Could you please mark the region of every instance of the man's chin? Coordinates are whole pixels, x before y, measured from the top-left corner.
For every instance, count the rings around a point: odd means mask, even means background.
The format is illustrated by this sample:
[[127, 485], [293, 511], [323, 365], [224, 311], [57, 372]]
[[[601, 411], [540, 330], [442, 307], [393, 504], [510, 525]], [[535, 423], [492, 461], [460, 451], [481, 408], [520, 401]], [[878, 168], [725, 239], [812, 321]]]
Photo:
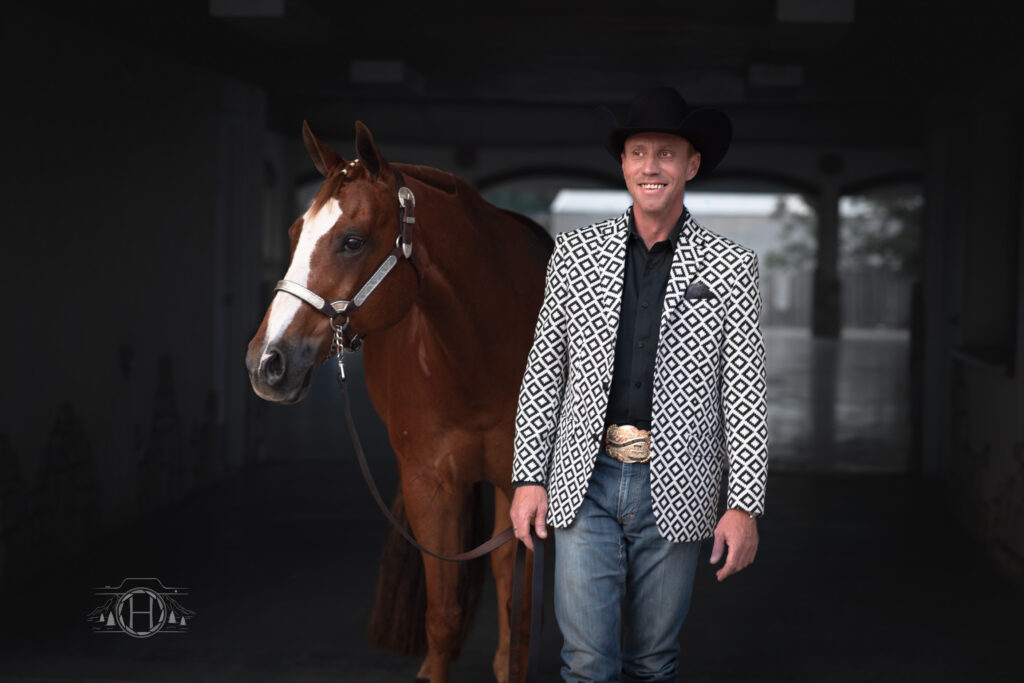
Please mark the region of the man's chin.
[[[643, 215], [652, 218], [665, 216], [673, 208], [665, 198], [642, 197], [639, 200], [635, 199], [634, 204], [634, 212], [638, 212]], [[681, 212], [682, 208], [681, 203], [677, 210]]]

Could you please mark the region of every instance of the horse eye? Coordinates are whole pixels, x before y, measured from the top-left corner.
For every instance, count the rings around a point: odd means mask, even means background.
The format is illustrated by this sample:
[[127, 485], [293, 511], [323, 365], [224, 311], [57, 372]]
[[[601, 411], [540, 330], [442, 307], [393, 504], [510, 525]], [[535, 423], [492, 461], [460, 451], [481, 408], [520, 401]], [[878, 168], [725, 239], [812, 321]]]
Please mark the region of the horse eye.
[[353, 252], [358, 251], [362, 248], [364, 241], [360, 238], [352, 236], [348, 236], [343, 239], [341, 245], [342, 251], [348, 251]]

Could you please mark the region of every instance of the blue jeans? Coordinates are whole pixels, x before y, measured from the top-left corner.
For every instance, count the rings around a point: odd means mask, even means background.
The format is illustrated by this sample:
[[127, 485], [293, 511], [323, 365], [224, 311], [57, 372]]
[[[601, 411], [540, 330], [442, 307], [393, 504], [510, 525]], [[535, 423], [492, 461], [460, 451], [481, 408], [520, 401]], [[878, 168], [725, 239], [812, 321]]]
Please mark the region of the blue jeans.
[[556, 548], [554, 598], [556, 616], [564, 639], [562, 677], [569, 683], [620, 681], [620, 674], [626, 681], [675, 681], [677, 676], [678, 634], [689, 606], [701, 542], [674, 543], [659, 536], [651, 506], [649, 464], [624, 464], [600, 452], [584, 501], [571, 526], [554, 531]]

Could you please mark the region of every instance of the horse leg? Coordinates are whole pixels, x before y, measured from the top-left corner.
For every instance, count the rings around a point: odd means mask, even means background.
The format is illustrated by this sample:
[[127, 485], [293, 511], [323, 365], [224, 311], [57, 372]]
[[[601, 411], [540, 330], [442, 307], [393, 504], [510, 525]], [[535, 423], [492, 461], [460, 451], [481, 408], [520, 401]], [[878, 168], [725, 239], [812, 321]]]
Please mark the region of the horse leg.
[[[429, 675], [430, 683], [450, 683], [450, 664], [459, 650], [463, 615], [458, 598], [459, 563], [441, 561], [423, 553], [427, 592], [426, 631], [428, 652], [418, 675]], [[468, 487], [439, 482], [434, 476], [410, 476], [403, 471], [402, 485], [410, 522], [417, 540], [426, 547], [440, 554], [455, 554], [461, 551], [458, 519]]]

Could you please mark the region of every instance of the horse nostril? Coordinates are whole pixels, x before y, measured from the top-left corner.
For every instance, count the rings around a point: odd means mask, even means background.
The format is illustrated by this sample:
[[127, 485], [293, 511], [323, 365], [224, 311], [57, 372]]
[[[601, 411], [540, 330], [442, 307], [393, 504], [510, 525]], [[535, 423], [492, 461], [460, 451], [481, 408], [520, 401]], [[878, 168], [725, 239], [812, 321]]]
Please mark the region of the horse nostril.
[[268, 384], [272, 386], [276, 385], [284, 378], [286, 370], [286, 364], [283, 356], [275, 349], [267, 349], [261, 359], [260, 366], [260, 370], [264, 376]]

